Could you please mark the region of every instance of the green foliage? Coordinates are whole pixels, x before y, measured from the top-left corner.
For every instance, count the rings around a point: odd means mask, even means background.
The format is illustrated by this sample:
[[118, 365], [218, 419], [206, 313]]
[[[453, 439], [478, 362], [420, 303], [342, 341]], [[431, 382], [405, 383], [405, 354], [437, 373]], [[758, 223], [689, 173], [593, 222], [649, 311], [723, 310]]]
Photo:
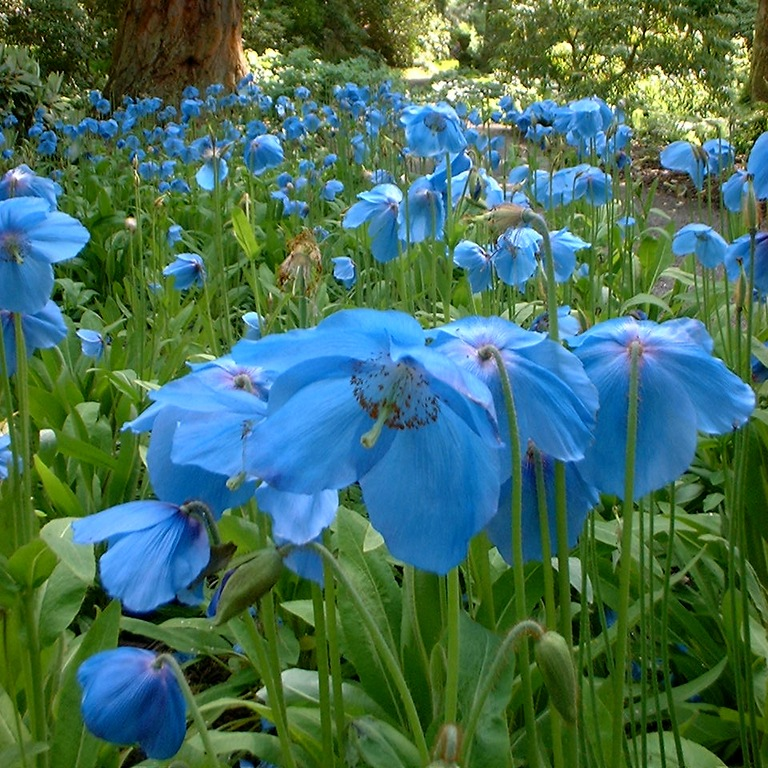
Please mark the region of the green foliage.
[[744, 27], [744, 13], [741, 4], [727, 1], [716, 3], [689, 0], [670, 3], [665, 0], [525, 0], [509, 4], [493, 3], [493, 22], [489, 13], [485, 16], [483, 59], [524, 80], [535, 79], [550, 89], [575, 97], [596, 94], [610, 100], [633, 97], [633, 84], [640, 78], [663, 73], [667, 88], [692, 79], [714, 100], [724, 101], [731, 97], [734, 63], [738, 49], [733, 37], [740, 25]]

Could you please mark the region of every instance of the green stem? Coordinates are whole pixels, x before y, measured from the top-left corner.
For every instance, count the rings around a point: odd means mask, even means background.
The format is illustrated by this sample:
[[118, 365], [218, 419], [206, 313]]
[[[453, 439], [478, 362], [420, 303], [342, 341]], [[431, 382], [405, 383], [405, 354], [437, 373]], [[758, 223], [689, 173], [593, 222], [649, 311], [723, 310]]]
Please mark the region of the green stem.
[[630, 346], [630, 379], [629, 384], [624, 496], [622, 514], [621, 557], [619, 569], [619, 592], [617, 610], [617, 629], [615, 653], [614, 688], [612, 707], [612, 752], [611, 765], [617, 768], [623, 765], [624, 737], [624, 703], [626, 664], [629, 625], [628, 618], [632, 561], [631, 549], [633, 537], [634, 481], [638, 410], [639, 377], [638, 364], [642, 350], [639, 342], [635, 341]]
[[460, 597], [459, 572], [458, 568], [454, 568], [447, 574], [447, 663], [445, 693], [445, 723], [455, 723], [457, 718], [458, 704], [459, 672], [459, 635]]
[[326, 610], [326, 629], [330, 662], [330, 668], [334, 715], [338, 745], [338, 755], [344, 754], [345, 717], [342, 686], [341, 655], [338, 638], [336, 611], [336, 587], [330, 566], [324, 560], [323, 564]]
[[333, 746], [333, 730], [329, 675], [329, 665], [323, 597], [319, 586], [313, 582], [311, 587], [314, 619], [315, 623], [315, 640], [318, 676], [319, 705], [324, 759], [325, 764], [333, 767], [336, 762]]
[[29, 398], [29, 380], [27, 355], [21, 314], [14, 313], [14, 322], [17, 366], [16, 375], [16, 398], [18, 413], [19, 426], [17, 433], [21, 442], [14, 447], [14, 456], [21, 456], [21, 472], [22, 506], [19, 512], [21, 516], [19, 529], [22, 544], [29, 542], [36, 536], [37, 521], [34, 510], [32, 494], [31, 421]]
[[[29, 679], [26, 694], [28, 698], [27, 704], [32, 736], [36, 742], [45, 744], [48, 740], [48, 728], [44, 687], [41, 660], [41, 652], [35, 591], [30, 591], [23, 595], [22, 599], [23, 607], [23, 620], [26, 637], [26, 643], [22, 653], [27, 658]], [[45, 750], [35, 756], [35, 765], [39, 768], [46, 768], [49, 763], [49, 752]]]
[[415, 704], [402, 671], [394, 654], [387, 643], [380, 629], [370, 614], [365, 604], [344, 570], [340, 564], [324, 546], [318, 543], [312, 543], [307, 545], [317, 552], [332, 569], [336, 577], [344, 586], [355, 605], [359, 615], [362, 619], [382, 661], [386, 667], [399, 693], [406, 711], [406, 715], [410, 729], [420, 755], [421, 764], [427, 765], [430, 759], [429, 751]]
[[173, 671], [177, 681], [184, 695], [190, 714], [200, 736], [208, 759], [207, 764], [212, 768], [219, 768], [220, 764], [204, 718], [200, 709], [197, 704], [193, 693], [179, 664], [171, 654], [163, 654], [158, 657], [158, 660], [170, 667]]

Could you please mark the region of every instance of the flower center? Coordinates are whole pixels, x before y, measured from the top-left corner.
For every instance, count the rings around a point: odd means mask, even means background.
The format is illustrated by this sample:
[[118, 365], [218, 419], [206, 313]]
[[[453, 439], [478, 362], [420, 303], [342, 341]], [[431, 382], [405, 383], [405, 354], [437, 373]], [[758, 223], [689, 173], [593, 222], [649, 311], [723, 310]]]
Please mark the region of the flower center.
[[26, 249], [26, 245], [21, 236], [15, 233], [6, 233], [0, 240], [0, 260], [19, 264], [23, 263]]

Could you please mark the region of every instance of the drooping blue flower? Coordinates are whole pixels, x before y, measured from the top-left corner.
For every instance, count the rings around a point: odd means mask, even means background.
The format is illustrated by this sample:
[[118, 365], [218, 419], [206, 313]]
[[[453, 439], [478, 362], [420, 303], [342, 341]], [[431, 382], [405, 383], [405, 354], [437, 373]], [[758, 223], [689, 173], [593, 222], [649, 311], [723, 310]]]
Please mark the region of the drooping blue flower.
[[675, 255], [682, 256], [693, 252], [703, 267], [714, 268], [723, 262], [728, 245], [723, 237], [710, 226], [699, 223], [691, 223], [684, 226], [675, 233], [672, 243], [672, 250]]
[[302, 545], [314, 540], [333, 522], [339, 505], [338, 490], [326, 490], [311, 494], [298, 494], [278, 490], [263, 482], [256, 490], [255, 494], [260, 510], [268, 514], [272, 520], [272, 534], [282, 542], [289, 542], [296, 545]]
[[44, 199], [32, 197], [17, 197], [0, 201], [0, 308], [15, 312], [34, 313], [43, 308], [50, 297], [54, 285], [53, 264], [73, 258], [88, 241], [90, 236], [87, 229], [74, 218], [64, 213], [50, 210], [49, 202]]
[[245, 313], [242, 318], [243, 322], [246, 325], [244, 338], [251, 340], [257, 340], [261, 338], [262, 334], [262, 328], [264, 321], [262, 317], [256, 312], [251, 311]]
[[7, 479], [13, 463], [13, 453], [11, 446], [10, 434], [6, 433], [0, 433], [0, 481]]
[[418, 243], [430, 238], [442, 241], [445, 218], [445, 209], [442, 196], [432, 183], [428, 177], [424, 176], [415, 180], [409, 188], [407, 196], [407, 207], [400, 212], [399, 233], [400, 240], [412, 243]]
[[371, 251], [376, 260], [382, 262], [391, 261], [400, 254], [399, 221], [400, 205], [403, 199], [402, 191], [395, 185], [386, 183], [378, 185], [372, 189], [358, 194], [358, 201], [346, 212], [341, 225], [347, 229], [354, 229], [368, 221], [368, 233], [371, 240]]
[[768, 198], [768, 132], [764, 132], [755, 142], [750, 152], [747, 163], [747, 171], [753, 178], [755, 193], [756, 197], [761, 200]]
[[707, 156], [707, 170], [709, 174], [718, 175], [733, 165], [735, 154], [735, 149], [727, 140], [720, 138], [706, 140], [701, 147]]
[[182, 240], [183, 229], [179, 224], [174, 224], [169, 227], [166, 236], [166, 241], [169, 247], [173, 247], [174, 245]]
[[742, 210], [747, 191], [748, 174], [744, 171], [736, 170], [728, 180], [721, 185], [723, 203], [728, 210], [733, 213], [740, 213]]
[[400, 119], [405, 128], [406, 140], [411, 152], [422, 157], [430, 157], [446, 154], [455, 154], [463, 150], [467, 144], [460, 121], [453, 107], [444, 102], [433, 105], [410, 105], [404, 109]]
[[[554, 463], [551, 457], [541, 454], [531, 445], [522, 458], [522, 549], [524, 561], [540, 561], [556, 554], [558, 541], [554, 473]], [[599, 498], [597, 490], [584, 481], [579, 471], [579, 463], [567, 462], [565, 466], [566, 488], [566, 511], [569, 549], [576, 544], [589, 511], [597, 505]], [[508, 563], [513, 564], [511, 509], [511, 478], [502, 485], [498, 512], [489, 523], [486, 530], [490, 539]], [[537, 480], [537, 462], [540, 462], [551, 547], [551, 552], [543, 552], [539, 509], [540, 495]]]
[[576, 267], [576, 253], [587, 248], [591, 248], [591, 244], [570, 232], [568, 228], [564, 228], [550, 234], [552, 255], [554, 264], [555, 278], [556, 282], [564, 282], [570, 278]]
[[17, 366], [17, 354], [16, 339], [14, 327], [14, 314], [18, 314], [21, 318], [22, 333], [24, 338], [24, 344], [27, 356], [31, 355], [36, 349], [48, 349], [56, 346], [67, 336], [67, 327], [60, 309], [56, 303], [49, 300], [43, 308], [33, 313], [12, 313], [5, 310], [0, 310], [0, 325], [2, 329], [6, 357], [7, 371], [9, 376], [15, 373]]
[[[558, 330], [558, 336], [561, 341], [568, 339], [580, 333], [582, 329], [580, 321], [575, 315], [571, 313], [571, 306], [565, 305], [557, 308]], [[531, 321], [530, 330], [537, 333], [548, 335], [550, 326], [548, 312], [543, 312]]]
[[[724, 262], [727, 275], [730, 280], [735, 281], [743, 270], [745, 275], [749, 275], [752, 249], [752, 243], [750, 234], [745, 234], [732, 242], [727, 248], [724, 258]], [[758, 231], [755, 236], [754, 255], [755, 260], [753, 277], [754, 281], [754, 287], [762, 294], [768, 293], [768, 231]]]
[[246, 166], [256, 176], [263, 174], [266, 170], [280, 166], [284, 160], [284, 154], [282, 146], [278, 137], [271, 134], [263, 134], [254, 138], [245, 144], [244, 159]]
[[37, 197], [46, 200], [51, 211], [57, 210], [57, 199], [62, 191], [61, 186], [50, 178], [39, 176], [25, 164], [21, 164], [5, 173], [0, 181], [0, 200], [18, 197]]
[[201, 188], [207, 191], [212, 191], [217, 183], [221, 183], [228, 177], [228, 166], [225, 157], [229, 149], [230, 143], [216, 144], [209, 136], [205, 136], [192, 143], [191, 148], [196, 156], [203, 160], [203, 164], [198, 170], [195, 177], [197, 182]]
[[186, 705], [183, 693], [173, 670], [162, 657], [149, 650], [131, 647], [124, 647], [97, 653], [81, 664], [77, 673], [78, 682], [82, 689], [81, 709], [84, 723], [95, 736], [116, 744], [127, 745], [138, 744], [149, 758], [161, 760], [169, 759], [180, 749], [186, 734]]
[[532, 277], [536, 270], [537, 264], [537, 257], [542, 237], [539, 233], [528, 227], [515, 227], [508, 230], [499, 237], [495, 245], [492, 257], [492, 262], [498, 276], [505, 284], [513, 286], [523, 290], [527, 281]]
[[465, 240], [459, 242], [454, 250], [454, 264], [466, 270], [472, 292], [477, 293], [490, 289], [492, 282], [492, 252], [471, 241]]
[[573, 186], [573, 200], [584, 199], [594, 206], [606, 205], [612, 198], [612, 176], [600, 168], [589, 166], [575, 175]]
[[350, 257], [342, 256], [332, 258], [333, 268], [333, 276], [342, 283], [348, 291], [355, 285], [357, 278], [356, 268], [353, 261]]
[[670, 170], [687, 173], [691, 178], [697, 190], [702, 191], [704, 179], [708, 171], [709, 158], [702, 148], [687, 141], [674, 141], [660, 152], [660, 160], [662, 167]]
[[333, 202], [336, 198], [336, 196], [344, 191], [344, 184], [340, 181], [336, 179], [331, 179], [324, 184], [320, 195], [328, 202]]
[[639, 386], [637, 432], [633, 495], [637, 499], [676, 480], [691, 465], [696, 449], [698, 433], [727, 434], [745, 423], [754, 409], [755, 399], [752, 389], [712, 355], [713, 341], [700, 321], [685, 318], [670, 320], [660, 324], [648, 320], [638, 321], [633, 318], [616, 318], [598, 324], [569, 342], [598, 391], [600, 403], [594, 441], [589, 447], [581, 469], [584, 478], [602, 492], [625, 497], [625, 465], [632, 347], [637, 347]]
[[[290, 351], [294, 364], [276, 377], [269, 394], [267, 419], [254, 427], [248, 458], [250, 472], [279, 490], [308, 494], [359, 482], [372, 524], [382, 535], [393, 555], [422, 569], [443, 573], [464, 559], [468, 542], [495, 513], [499, 490], [498, 443], [492, 398], [486, 387], [439, 352], [426, 346], [423, 330], [413, 318], [399, 313], [363, 309], [342, 311], [328, 317], [317, 328], [285, 337], [285, 355]], [[264, 341], [242, 348], [243, 362], [254, 362]]]
[[81, 329], [77, 331], [77, 335], [81, 342], [81, 350], [83, 355], [99, 360], [103, 355], [105, 347], [105, 340], [101, 333], [94, 330], [86, 329]]
[[[494, 356], [487, 351], [494, 348], [500, 354], [510, 381], [517, 419], [521, 451], [526, 451], [530, 440], [541, 451], [562, 461], [574, 461], [582, 458], [591, 440], [598, 402], [596, 390], [587, 377], [579, 360], [559, 344], [538, 333], [526, 330], [500, 317], [467, 317], [438, 328], [427, 334], [433, 339], [432, 348], [448, 357], [488, 386], [493, 396], [501, 435], [505, 444], [509, 446], [509, 429], [501, 378]], [[505, 478], [511, 471], [508, 460], [501, 468]]]
[[180, 253], [172, 263], [164, 268], [163, 275], [173, 277], [173, 285], [176, 290], [181, 291], [186, 290], [194, 286], [202, 286], [206, 278], [206, 272], [202, 257], [200, 255], [191, 253]]

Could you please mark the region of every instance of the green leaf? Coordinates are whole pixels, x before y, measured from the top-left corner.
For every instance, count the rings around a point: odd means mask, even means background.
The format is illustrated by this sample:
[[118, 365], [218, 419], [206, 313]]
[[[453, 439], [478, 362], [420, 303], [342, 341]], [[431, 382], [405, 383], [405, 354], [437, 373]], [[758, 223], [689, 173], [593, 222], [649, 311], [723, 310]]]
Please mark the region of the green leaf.
[[23, 588], [32, 589], [38, 587], [49, 577], [56, 565], [58, 560], [53, 551], [40, 539], [35, 539], [17, 550], [8, 561], [7, 569], [16, 582]]
[[629, 299], [622, 304], [619, 314], [626, 314], [629, 309], [639, 306], [650, 305], [658, 307], [666, 314], [672, 314], [672, 310], [667, 303], [657, 296], [647, 293], [641, 293]]
[[41, 588], [42, 598], [39, 627], [41, 644], [43, 648], [55, 641], [58, 637], [71, 623], [77, 615], [88, 588], [89, 584], [81, 579], [64, 563], [60, 562]]
[[75, 438], [60, 430], [56, 430], [56, 435], [60, 451], [65, 455], [79, 460], [91, 465], [103, 467], [109, 469], [116, 469], [118, 460], [91, 444], [82, 440]]
[[42, 539], [59, 558], [83, 583], [90, 584], [95, 580], [96, 564], [93, 547], [74, 543], [72, 539], [72, 518], [62, 518], [51, 521], [44, 526], [40, 533]]
[[30, 746], [31, 737], [27, 728], [16, 710], [14, 703], [4, 688], [0, 687], [0, 756], [7, 753], [8, 763], [4, 760], [0, 765], [12, 767], [18, 759], [16, 755], [19, 751], [18, 737], [20, 732], [21, 738], [24, 744], [25, 750]]
[[[355, 590], [366, 606], [393, 652], [399, 656], [398, 646], [395, 641], [400, 635], [401, 596], [383, 548], [363, 552], [369, 522], [352, 510], [340, 507], [337, 518], [337, 537], [339, 549], [339, 559]], [[363, 686], [369, 695], [383, 707], [388, 714], [398, 717], [400, 709], [398, 696], [357, 607], [341, 584], [339, 590], [339, 615], [343, 630], [345, 651], [352, 662]]]
[[394, 727], [371, 716], [365, 716], [351, 721], [349, 728], [349, 738], [350, 748], [356, 751], [363, 764], [372, 768], [420, 768], [420, 757], [416, 746]]
[[261, 252], [261, 248], [255, 237], [252, 227], [244, 211], [238, 207], [234, 207], [232, 211], [232, 223], [235, 236], [238, 242], [248, 259], [253, 260], [257, 258]]
[[647, 768], [689, 768], [693, 766], [697, 768], [726, 768], [726, 764], [720, 760], [717, 756], [701, 745], [684, 738], [680, 738], [682, 757], [682, 763], [678, 758], [674, 736], [671, 732], [663, 732], [661, 742], [656, 734], [647, 734]]
[[124, 616], [121, 620], [121, 630], [137, 634], [161, 642], [176, 650], [184, 653], [207, 654], [215, 655], [220, 654], [230, 655], [232, 651], [231, 643], [216, 632], [211, 621], [206, 619], [190, 618], [170, 619], [158, 625], [139, 619]]
[[81, 690], [76, 678], [77, 670], [83, 661], [96, 653], [116, 646], [119, 631], [120, 605], [118, 601], [113, 601], [96, 619], [91, 627], [83, 637], [79, 647], [64, 668], [56, 710], [55, 727], [50, 754], [50, 768], [96, 768], [102, 743], [89, 733], [82, 722], [80, 711]]
[[72, 517], [81, 516], [82, 510], [80, 503], [73, 491], [54, 474], [37, 455], [32, 459], [45, 491], [55, 511], [63, 516]]

